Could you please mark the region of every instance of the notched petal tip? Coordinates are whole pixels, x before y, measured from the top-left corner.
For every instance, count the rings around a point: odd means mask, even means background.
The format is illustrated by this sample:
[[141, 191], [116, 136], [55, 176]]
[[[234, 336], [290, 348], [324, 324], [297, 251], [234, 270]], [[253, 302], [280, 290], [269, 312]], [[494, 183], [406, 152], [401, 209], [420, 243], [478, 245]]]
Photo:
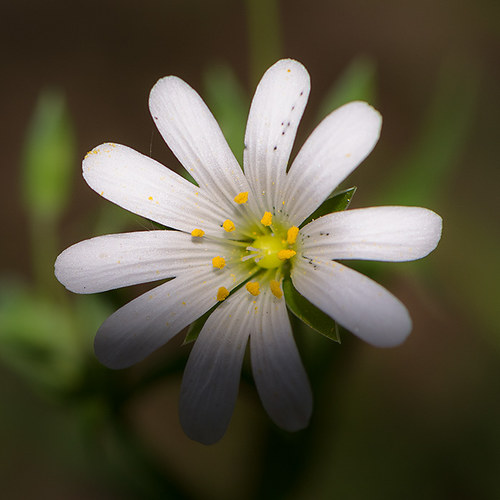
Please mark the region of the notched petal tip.
[[78, 262], [75, 261], [73, 248], [80, 244], [77, 243], [66, 249], [58, 255], [54, 264], [54, 274], [57, 280], [70, 292], [82, 294], [94, 293], [94, 291], [86, 288], [83, 282], [79, 278], [82, 273], [78, 273], [78, 277], [75, 277], [75, 268], [78, 267]]
[[408, 338], [413, 328], [413, 324], [408, 311], [404, 308], [406, 312], [406, 325], [400, 327], [400, 330], [391, 332], [390, 334], [383, 332], [373, 333], [369, 336], [362, 337], [363, 340], [374, 347], [381, 348], [393, 348], [402, 345]]
[[95, 147], [86, 154], [82, 162], [82, 174], [85, 180], [90, 187], [103, 197], [104, 192], [99, 187], [101, 177], [105, 166], [108, 166], [119, 158], [122, 162], [128, 160], [133, 161], [134, 157], [137, 153], [129, 147], [114, 143], [108, 142]]
[[198, 424], [196, 425], [191, 425], [190, 419], [179, 411], [179, 421], [184, 432], [188, 438], [201, 444], [208, 446], [215, 444], [223, 438], [226, 432], [226, 427], [222, 430], [215, 428], [209, 424], [203, 425]]
[[180, 88], [187, 88], [191, 90], [193, 89], [185, 81], [180, 78], [176, 76], [171, 75], [160, 78], [153, 86], [149, 94], [149, 108], [153, 119], [156, 121], [159, 117], [155, 115], [155, 107], [158, 101], [168, 96], [169, 92], [175, 91]]
[[106, 323], [106, 321], [98, 331], [94, 339], [94, 352], [96, 357], [101, 364], [110, 369], [117, 370], [128, 368], [138, 361], [130, 362], [126, 359], [122, 359], [117, 352], [119, 351], [118, 346], [111, 342], [109, 337], [103, 334], [101, 330]]
[[424, 257], [434, 251], [437, 247], [441, 239], [442, 235], [443, 225], [443, 218], [433, 211], [429, 209], [421, 209], [425, 210], [428, 215], [428, 221], [429, 219], [427, 230], [428, 245], [427, 252], [423, 257]]
[[291, 74], [294, 70], [298, 70], [308, 75], [308, 71], [303, 64], [296, 60], [291, 58], [285, 58], [279, 60], [271, 66], [270, 66], [266, 72], [280, 70], [284, 70], [286, 72]]
[[332, 112], [333, 113], [341, 111], [343, 113], [346, 120], [350, 119], [356, 122], [359, 127], [365, 127], [374, 130], [378, 130], [378, 136], [380, 136], [380, 131], [382, 126], [383, 120], [381, 113], [375, 108], [367, 102], [358, 100], [349, 102], [341, 106]]

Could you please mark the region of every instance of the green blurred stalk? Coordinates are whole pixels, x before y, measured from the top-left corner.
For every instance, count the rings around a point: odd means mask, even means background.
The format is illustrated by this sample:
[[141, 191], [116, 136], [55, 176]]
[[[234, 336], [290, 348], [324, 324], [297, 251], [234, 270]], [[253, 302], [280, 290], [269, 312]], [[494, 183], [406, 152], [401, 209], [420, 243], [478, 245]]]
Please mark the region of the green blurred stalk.
[[274, 63], [282, 57], [282, 42], [280, 18], [278, 4], [277, 0], [246, 0], [247, 19], [249, 40], [250, 58], [250, 74], [252, 87], [256, 85], [266, 70]]
[[36, 285], [42, 294], [56, 290], [53, 272], [53, 265], [57, 252], [58, 230], [57, 226], [68, 204], [71, 193], [71, 184], [75, 163], [75, 136], [71, 119], [63, 92], [58, 89], [44, 89], [40, 93], [27, 130], [25, 143], [22, 153], [21, 195], [28, 215], [30, 230], [33, 269], [35, 274]]

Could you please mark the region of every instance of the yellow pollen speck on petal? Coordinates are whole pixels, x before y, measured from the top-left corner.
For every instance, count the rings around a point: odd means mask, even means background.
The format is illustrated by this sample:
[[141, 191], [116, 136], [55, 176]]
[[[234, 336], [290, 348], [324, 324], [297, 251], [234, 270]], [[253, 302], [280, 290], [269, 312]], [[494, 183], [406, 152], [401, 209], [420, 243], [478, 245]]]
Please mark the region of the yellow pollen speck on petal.
[[194, 237], [203, 237], [205, 233], [204, 232], [202, 229], [193, 229], [191, 233], [191, 236]]
[[224, 221], [223, 226], [224, 230], [227, 232], [231, 232], [235, 230], [235, 224], [230, 220], [228, 219]]
[[271, 213], [266, 211], [263, 216], [261, 220], [261, 223], [265, 226], [270, 226], [272, 223], [272, 215]]
[[287, 232], [287, 243], [289, 244], [293, 244], [296, 242], [297, 236], [299, 232], [299, 228], [295, 226], [293, 226], [289, 228]]
[[222, 301], [226, 299], [228, 297], [229, 293], [229, 291], [224, 287], [220, 287], [217, 292], [217, 299], [218, 301]]
[[212, 259], [212, 263], [213, 267], [220, 269], [224, 268], [226, 264], [225, 260], [223, 257], [217, 256]]
[[246, 288], [249, 293], [254, 296], [256, 296], [260, 294], [260, 290], [259, 283], [257, 282], [249, 282], [246, 284]]
[[238, 204], [243, 204], [247, 202], [248, 200], [248, 192], [240, 192], [239, 194], [234, 197], [234, 202], [236, 202]]
[[286, 260], [291, 258], [296, 255], [296, 252], [294, 250], [288, 249], [283, 249], [277, 253], [277, 257], [281, 260]]
[[283, 293], [281, 289], [280, 284], [279, 282], [275, 280], [271, 280], [270, 283], [270, 288], [273, 295], [279, 299], [282, 297]]

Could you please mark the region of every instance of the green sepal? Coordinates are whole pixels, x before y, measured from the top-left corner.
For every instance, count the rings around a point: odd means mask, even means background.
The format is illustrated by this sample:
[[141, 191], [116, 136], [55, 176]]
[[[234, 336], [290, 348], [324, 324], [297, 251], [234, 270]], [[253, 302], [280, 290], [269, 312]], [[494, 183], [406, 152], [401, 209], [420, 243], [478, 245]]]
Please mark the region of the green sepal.
[[339, 343], [341, 342], [337, 323], [329, 316], [315, 306], [299, 293], [292, 284], [291, 279], [288, 278], [283, 280], [283, 291], [288, 309], [298, 318], [310, 327], [319, 333], [332, 340]]
[[302, 223], [300, 227], [302, 227], [306, 225], [310, 222], [322, 216], [326, 215], [330, 213], [341, 211], [347, 209], [353, 197], [357, 187], [353, 187], [335, 194], [334, 194], [328, 198]]
[[195, 185], [198, 186], [197, 182], [196, 181], [192, 175], [186, 170], [183, 167], [179, 172], [182, 177], [190, 182]]
[[201, 316], [190, 325], [188, 329], [187, 333], [182, 345], [186, 345], [195, 341], [199, 335], [202, 329], [209, 317], [214, 311], [219, 304], [219, 302], [211, 308], [211, 309]]

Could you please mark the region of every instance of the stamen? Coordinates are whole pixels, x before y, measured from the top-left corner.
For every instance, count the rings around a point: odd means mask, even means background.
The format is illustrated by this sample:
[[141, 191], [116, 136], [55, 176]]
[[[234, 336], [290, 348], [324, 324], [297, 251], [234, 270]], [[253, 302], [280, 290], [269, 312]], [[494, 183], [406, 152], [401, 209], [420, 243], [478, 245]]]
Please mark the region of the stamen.
[[247, 290], [251, 295], [256, 296], [260, 294], [259, 282], [249, 282], [246, 284], [246, 288]]
[[223, 227], [226, 232], [230, 232], [235, 230], [235, 224], [231, 221], [232, 220], [226, 219], [223, 224]]
[[279, 282], [275, 280], [271, 280], [270, 283], [270, 288], [273, 295], [279, 299], [283, 296], [283, 293], [281, 289], [280, 284]]
[[271, 213], [266, 211], [263, 216], [261, 220], [261, 223], [265, 226], [271, 226], [272, 222], [272, 215]]
[[220, 287], [217, 292], [217, 299], [218, 301], [222, 301], [226, 299], [228, 297], [229, 293], [229, 291], [224, 287]]
[[287, 232], [287, 243], [289, 244], [293, 244], [296, 242], [297, 236], [299, 232], [299, 228], [295, 226], [293, 226], [289, 228]]
[[282, 249], [284, 250], [281, 250], [277, 253], [277, 257], [281, 260], [286, 260], [291, 258], [296, 255], [296, 252], [294, 250], [288, 249]]
[[238, 204], [243, 204], [247, 202], [248, 200], [248, 192], [240, 192], [239, 194], [234, 197], [234, 202], [236, 202]]
[[225, 260], [223, 257], [217, 256], [212, 259], [212, 263], [213, 267], [220, 269], [224, 268], [226, 264]]
[[191, 236], [194, 237], [203, 237], [205, 233], [204, 232], [203, 230], [199, 229], [193, 229], [191, 233]]

